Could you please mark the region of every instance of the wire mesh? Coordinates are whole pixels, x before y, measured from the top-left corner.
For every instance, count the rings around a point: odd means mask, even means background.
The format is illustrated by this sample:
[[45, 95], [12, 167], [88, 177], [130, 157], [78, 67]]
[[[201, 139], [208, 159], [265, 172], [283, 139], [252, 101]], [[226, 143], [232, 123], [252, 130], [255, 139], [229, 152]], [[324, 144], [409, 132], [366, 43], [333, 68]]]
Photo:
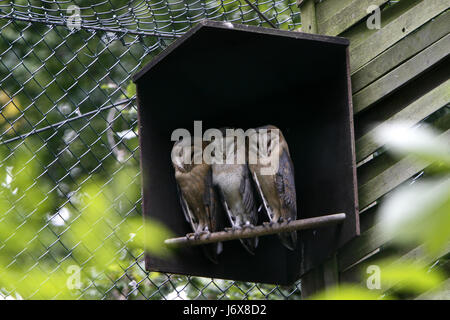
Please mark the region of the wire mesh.
[[[0, 164], [2, 192], [2, 215], [0, 219], [0, 232], [7, 230], [0, 238], [0, 258], [9, 260], [0, 271], [0, 279], [5, 272], [30, 261], [16, 282], [31, 281], [35, 270], [51, 274], [72, 263], [80, 266], [84, 285], [73, 293], [73, 297], [79, 299], [285, 299], [300, 298], [300, 283], [288, 287], [157, 273], [147, 273], [144, 268], [144, 255], [142, 250], [130, 250], [127, 246], [129, 239], [123, 239], [116, 230], [130, 218], [141, 215], [141, 199], [129, 197], [124, 193], [111, 198], [108, 204], [114, 211], [117, 219], [109, 224], [110, 232], [104, 236], [104, 241], [111, 239], [120, 244], [113, 262], [107, 270], [94, 270], [88, 267], [89, 257], [95, 253], [71, 242], [66, 238], [85, 209], [82, 204], [80, 190], [88, 183], [101, 180], [100, 190], [114, 183], [114, 178], [123, 167], [139, 167], [139, 155], [135, 96], [130, 78], [132, 74], [174, 40], [203, 18], [265, 26], [269, 24], [261, 18], [261, 14], [278, 28], [293, 30], [300, 26], [298, 9], [294, 0], [262, 0], [251, 3], [262, 12], [257, 14], [245, 1], [233, 0], [75, 1], [48, 1], [0, 1], [0, 145], [5, 151]], [[3, 287], [0, 281], [0, 298], [35, 298], [40, 296], [40, 285], [31, 291], [23, 292], [17, 287]], [[15, 237], [26, 237], [26, 246], [11, 253], [10, 248]], [[42, 226], [30, 233], [27, 224], [36, 219], [43, 221]], [[77, 11], [79, 15], [80, 29], [73, 29], [68, 26]], [[11, 229], [3, 228], [11, 215], [21, 221]], [[130, 177], [131, 185], [139, 186], [140, 178], [138, 171]], [[31, 163], [35, 166], [35, 176], [27, 173]], [[12, 187], [15, 180], [21, 180], [19, 187]], [[24, 153], [27, 161], [19, 161]], [[21, 173], [29, 179], [19, 179]], [[60, 297], [57, 291], [53, 298]]]

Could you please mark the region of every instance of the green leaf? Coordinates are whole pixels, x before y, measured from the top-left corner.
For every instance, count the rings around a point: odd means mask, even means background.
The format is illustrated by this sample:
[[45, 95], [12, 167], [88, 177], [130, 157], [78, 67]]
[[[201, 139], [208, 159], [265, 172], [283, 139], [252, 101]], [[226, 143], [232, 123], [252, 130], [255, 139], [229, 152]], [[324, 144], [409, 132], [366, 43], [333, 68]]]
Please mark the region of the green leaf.
[[381, 206], [379, 211], [378, 222], [379, 232], [386, 237], [387, 241], [391, 240], [402, 244], [406, 243], [425, 244], [426, 248], [432, 253], [436, 253], [444, 249], [450, 245], [450, 174], [439, 179], [429, 179], [429, 181], [421, 181], [417, 182], [412, 185], [399, 188], [387, 198]]
[[136, 85], [131, 81], [130, 80], [129, 84], [128, 84], [126, 89], [127, 95], [129, 98], [134, 97], [136, 94]]
[[346, 284], [348, 285], [343, 285], [334, 287], [326, 290], [311, 297], [312, 300], [373, 300], [390, 299], [386, 296], [383, 296], [373, 291], [354, 285], [350, 285]]
[[117, 87], [117, 85], [113, 83], [105, 83], [107, 84], [103, 84], [99, 87], [104, 90], [109, 90], [116, 89]]
[[439, 286], [444, 281], [446, 277], [440, 270], [436, 269], [430, 270], [429, 266], [419, 261], [414, 260], [399, 260], [387, 259], [377, 262], [381, 271], [380, 277], [382, 288], [388, 288], [395, 287], [395, 291], [399, 290], [413, 293], [416, 295], [426, 292]]
[[394, 122], [396, 123], [383, 124], [379, 126], [375, 132], [375, 138], [377, 142], [388, 147], [391, 152], [401, 156], [412, 155], [423, 161], [431, 163], [435, 165], [443, 167], [450, 172], [450, 145], [448, 135], [441, 134], [430, 127], [423, 125], [418, 127], [408, 122]]

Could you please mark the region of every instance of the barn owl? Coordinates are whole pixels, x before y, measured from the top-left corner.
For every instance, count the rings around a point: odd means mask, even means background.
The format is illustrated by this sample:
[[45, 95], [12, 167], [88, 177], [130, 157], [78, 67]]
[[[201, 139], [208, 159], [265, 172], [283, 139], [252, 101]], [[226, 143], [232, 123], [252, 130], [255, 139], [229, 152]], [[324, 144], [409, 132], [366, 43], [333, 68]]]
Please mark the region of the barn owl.
[[[255, 135], [260, 135], [259, 139], [253, 136], [248, 139], [251, 141], [257, 141], [257, 148], [265, 152], [258, 152], [258, 163], [249, 163], [249, 169], [255, 184], [256, 189], [259, 194], [266, 212], [271, 222], [289, 222], [297, 218], [297, 212], [296, 193], [294, 175], [294, 170], [287, 143], [281, 131], [275, 126], [269, 125], [256, 129]], [[297, 242], [297, 233], [295, 231], [288, 233], [284, 233], [278, 234], [283, 245], [290, 250], [295, 250]], [[271, 174], [264, 174], [261, 169], [268, 168], [269, 164], [274, 159], [278, 160], [278, 168]], [[261, 139], [261, 133], [267, 134], [265, 139]]]
[[[197, 238], [202, 235], [217, 231], [217, 221], [219, 209], [218, 197], [213, 187], [212, 180], [212, 169], [210, 164], [206, 164], [203, 160], [200, 164], [193, 164], [194, 153], [201, 151], [194, 148], [194, 144], [184, 139], [175, 143], [172, 150], [172, 163], [175, 170], [175, 175], [181, 206], [186, 219], [193, 229], [194, 233], [188, 234], [188, 238], [192, 237]], [[207, 258], [214, 263], [218, 263], [218, 256], [222, 250], [222, 243], [218, 243], [208, 244], [203, 246], [203, 250]]]
[[[247, 228], [252, 228], [257, 222], [257, 214], [253, 188], [250, 175], [247, 164], [244, 158], [244, 163], [239, 163], [236, 161], [237, 155], [237, 144], [234, 136], [224, 136], [222, 140], [224, 163], [213, 163], [212, 169], [213, 184], [217, 189], [222, 201], [226, 213], [232, 226], [232, 230]], [[249, 253], [254, 254], [258, 243], [258, 238], [240, 239], [241, 243]], [[228, 161], [224, 160], [228, 157]]]

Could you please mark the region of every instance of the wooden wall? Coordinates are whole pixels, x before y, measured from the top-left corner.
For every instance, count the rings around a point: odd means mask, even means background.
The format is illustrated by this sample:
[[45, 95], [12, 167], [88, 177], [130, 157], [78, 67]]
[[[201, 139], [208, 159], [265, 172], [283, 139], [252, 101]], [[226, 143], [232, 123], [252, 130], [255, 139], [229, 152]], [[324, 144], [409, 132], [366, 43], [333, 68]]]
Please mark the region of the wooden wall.
[[[353, 100], [355, 119], [356, 156], [358, 164], [359, 203], [360, 207], [361, 235], [348, 244], [325, 264], [305, 275], [302, 280], [302, 288], [305, 298], [326, 287], [340, 283], [356, 281], [361, 273], [361, 263], [380, 257], [386, 252], [389, 244], [376, 235], [375, 217], [378, 206], [383, 196], [422, 171], [426, 167], [407, 157], [399, 160], [393, 159], [387, 154], [378, 151], [383, 147], [372, 140], [373, 131], [377, 123], [399, 120], [408, 120], [418, 123], [432, 115], [433, 122], [450, 140], [450, 114], [441, 111], [450, 104], [450, 19], [450, 0], [404, 0], [398, 1], [376, 0], [299, 0], [302, 23], [302, 31], [348, 38], [351, 42], [350, 46]], [[367, 27], [367, 20], [373, 13], [366, 11], [370, 5], [380, 6], [381, 28], [372, 30]], [[416, 257], [421, 247], [399, 253], [405, 257]], [[440, 257], [430, 257], [430, 263]], [[450, 247], [443, 254], [450, 253]]]

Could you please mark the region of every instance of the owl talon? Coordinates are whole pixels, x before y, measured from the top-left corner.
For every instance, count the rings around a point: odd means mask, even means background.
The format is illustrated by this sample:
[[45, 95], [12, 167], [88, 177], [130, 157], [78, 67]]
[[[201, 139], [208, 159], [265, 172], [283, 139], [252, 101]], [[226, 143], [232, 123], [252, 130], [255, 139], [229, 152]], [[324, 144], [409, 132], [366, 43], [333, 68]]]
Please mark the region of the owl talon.
[[202, 235], [210, 235], [210, 232], [207, 230], [202, 230], [204, 231], [195, 232], [194, 234], [194, 238], [195, 240], [199, 240]]
[[271, 221], [269, 222], [263, 222], [263, 224], [266, 228], [267, 227], [271, 228], [272, 227], [274, 223]]
[[187, 241], [188, 240], [196, 239], [195, 238], [195, 233], [190, 233], [186, 234]]

